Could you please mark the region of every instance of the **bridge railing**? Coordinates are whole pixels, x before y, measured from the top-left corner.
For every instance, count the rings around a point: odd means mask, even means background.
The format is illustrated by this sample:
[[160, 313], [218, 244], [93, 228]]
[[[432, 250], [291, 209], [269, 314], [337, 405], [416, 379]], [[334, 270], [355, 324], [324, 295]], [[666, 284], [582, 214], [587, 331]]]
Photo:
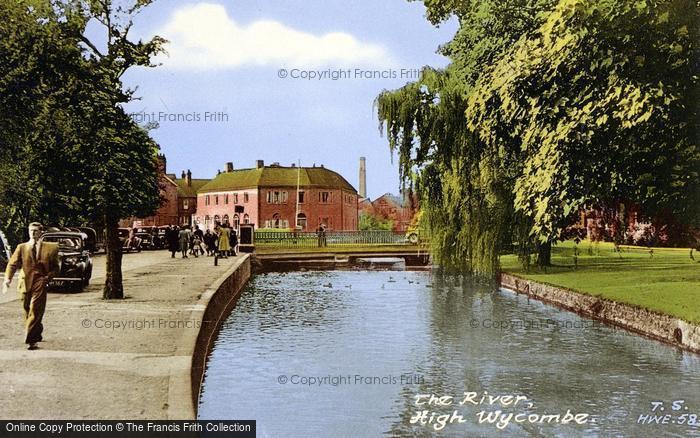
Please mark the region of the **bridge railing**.
[[326, 231], [325, 236], [315, 232], [285, 232], [255, 231], [255, 246], [286, 247], [292, 248], [297, 247], [316, 247], [323, 246], [332, 247], [358, 245], [410, 245], [404, 232], [383, 231]]

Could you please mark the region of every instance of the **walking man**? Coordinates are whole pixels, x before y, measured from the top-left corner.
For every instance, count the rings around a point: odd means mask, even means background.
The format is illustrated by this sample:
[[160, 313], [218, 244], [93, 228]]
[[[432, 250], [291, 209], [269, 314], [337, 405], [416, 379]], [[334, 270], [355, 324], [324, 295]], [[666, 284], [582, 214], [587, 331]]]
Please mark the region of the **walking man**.
[[17, 246], [7, 266], [3, 290], [3, 294], [7, 293], [13, 277], [16, 271], [21, 269], [19, 279], [18, 290], [22, 297], [26, 330], [25, 343], [29, 345], [28, 350], [34, 350], [38, 348], [36, 344], [42, 340], [43, 326], [41, 322], [44, 314], [47, 298], [47, 290], [49, 281], [59, 273], [59, 267], [58, 244], [51, 242], [38, 242], [43, 232], [42, 224], [35, 222], [29, 225], [28, 231], [30, 240]]

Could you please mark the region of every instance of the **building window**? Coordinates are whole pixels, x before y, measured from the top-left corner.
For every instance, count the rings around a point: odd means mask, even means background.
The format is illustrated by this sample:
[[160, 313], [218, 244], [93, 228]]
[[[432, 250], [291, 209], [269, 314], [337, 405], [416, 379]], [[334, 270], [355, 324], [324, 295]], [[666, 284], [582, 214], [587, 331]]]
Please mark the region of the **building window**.
[[272, 220], [272, 227], [275, 228], [280, 228], [281, 223], [279, 214], [274, 214]]
[[287, 203], [288, 199], [288, 192], [286, 191], [268, 191], [267, 194], [267, 202], [269, 203], [278, 204], [283, 203]]
[[220, 221], [220, 217], [219, 215], [215, 215], [214, 218], [215, 225], [219, 225], [221, 224]]
[[206, 195], [205, 198], [205, 205], [210, 205], [210, 195]]
[[234, 204], [238, 204], [238, 195], [239, 194], [235, 193], [233, 195]]
[[184, 199], [183, 202], [183, 208], [184, 210], [188, 210], [189, 208], [189, 201], [188, 199]]
[[300, 213], [297, 215], [297, 219], [296, 223], [297, 229], [304, 230], [306, 229], [307, 223], [307, 219], [305, 214], [304, 213]]
[[223, 223], [229, 223], [229, 217], [228, 215], [224, 215], [223, 218]]
[[233, 219], [233, 228], [238, 230], [240, 222], [239, 216], [238, 214], [234, 214]]
[[224, 196], [224, 204], [228, 204], [229, 202], [229, 196], [230, 195], [226, 194]]
[[250, 194], [246, 193], [245, 192], [243, 197], [244, 203], [247, 203], [249, 200], [249, 195]]
[[331, 193], [327, 191], [322, 191], [324, 192], [319, 192], [319, 202], [322, 203], [329, 203], [331, 198]]
[[249, 224], [250, 222], [249, 216], [248, 214], [244, 214], [243, 219], [243, 223], [245, 224]]
[[215, 201], [215, 205], [218, 205], [219, 203], [219, 196], [217, 195], [214, 196]]
[[299, 191], [298, 194], [298, 203], [304, 203], [304, 191]]

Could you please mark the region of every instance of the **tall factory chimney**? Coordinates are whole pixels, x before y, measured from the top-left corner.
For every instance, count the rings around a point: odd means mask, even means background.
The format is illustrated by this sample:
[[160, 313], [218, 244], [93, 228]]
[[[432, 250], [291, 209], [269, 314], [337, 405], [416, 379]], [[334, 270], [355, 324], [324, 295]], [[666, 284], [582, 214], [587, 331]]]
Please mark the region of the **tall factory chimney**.
[[362, 199], [367, 197], [366, 188], [366, 157], [360, 157], [359, 181], [359, 195]]

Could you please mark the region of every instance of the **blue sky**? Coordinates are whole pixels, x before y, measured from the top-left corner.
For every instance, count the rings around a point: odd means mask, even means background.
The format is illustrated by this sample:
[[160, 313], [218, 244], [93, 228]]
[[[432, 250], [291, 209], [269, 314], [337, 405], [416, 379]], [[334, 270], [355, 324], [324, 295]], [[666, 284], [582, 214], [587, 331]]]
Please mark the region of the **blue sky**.
[[[191, 2], [171, 0], [154, 3], [139, 15], [132, 30], [132, 38], [145, 38], [157, 34], [169, 39], [169, 57], [161, 59], [163, 65], [155, 69], [135, 68], [124, 76], [126, 86], [138, 86], [137, 95], [142, 99], [127, 105], [128, 112], [141, 113], [141, 120], [179, 117], [180, 121], [161, 120], [159, 129], [150, 131], [168, 158], [168, 170], [179, 175], [182, 169], [191, 169], [194, 177], [210, 178], [230, 160], [236, 168], [253, 167], [256, 159], [288, 165], [299, 160], [305, 166], [322, 164], [340, 173], [358, 189], [359, 156], [367, 157], [368, 196], [373, 199], [386, 192], [398, 193], [399, 181], [395, 156], [393, 165], [386, 138], [380, 136], [373, 100], [384, 89], [396, 89], [412, 79], [412, 70], [426, 65], [445, 66], [448, 60], [435, 53], [438, 46], [450, 40], [456, 29], [454, 21], [435, 28], [425, 20], [423, 3], [402, 0], [362, 1], [316, 0]], [[321, 79], [301, 79], [301, 75], [327, 75]]]

